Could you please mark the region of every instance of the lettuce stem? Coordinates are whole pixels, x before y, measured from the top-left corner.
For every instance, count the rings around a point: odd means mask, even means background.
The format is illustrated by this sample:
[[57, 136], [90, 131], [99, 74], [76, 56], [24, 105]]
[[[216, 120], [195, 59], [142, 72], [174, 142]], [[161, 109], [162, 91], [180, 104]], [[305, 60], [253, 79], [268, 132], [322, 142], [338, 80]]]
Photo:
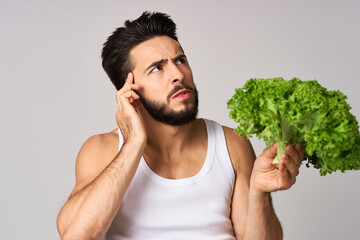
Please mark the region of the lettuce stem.
[[285, 141], [281, 139], [277, 141], [277, 154], [272, 163], [274, 166], [279, 167], [279, 162], [281, 158], [282, 154], [286, 152], [286, 146], [288, 145], [287, 141]]

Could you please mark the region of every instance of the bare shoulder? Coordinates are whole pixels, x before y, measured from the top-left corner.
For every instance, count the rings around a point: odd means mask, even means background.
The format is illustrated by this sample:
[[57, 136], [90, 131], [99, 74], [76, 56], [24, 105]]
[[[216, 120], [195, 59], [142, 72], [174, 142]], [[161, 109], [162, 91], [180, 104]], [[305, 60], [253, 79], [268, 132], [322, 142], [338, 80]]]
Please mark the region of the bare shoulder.
[[226, 140], [228, 151], [234, 168], [236, 175], [240, 172], [244, 172], [247, 174], [251, 174], [252, 167], [255, 159], [255, 155], [254, 151], [250, 142], [246, 137], [240, 136], [231, 128], [223, 126], [223, 128]]
[[107, 133], [98, 134], [90, 137], [85, 142], [81, 148], [76, 159], [75, 170], [76, 180], [76, 184], [72, 194], [77, 191], [81, 189], [95, 179], [107, 166], [114, 158], [117, 155], [119, 146], [119, 138], [118, 134], [117, 129], [115, 129]]

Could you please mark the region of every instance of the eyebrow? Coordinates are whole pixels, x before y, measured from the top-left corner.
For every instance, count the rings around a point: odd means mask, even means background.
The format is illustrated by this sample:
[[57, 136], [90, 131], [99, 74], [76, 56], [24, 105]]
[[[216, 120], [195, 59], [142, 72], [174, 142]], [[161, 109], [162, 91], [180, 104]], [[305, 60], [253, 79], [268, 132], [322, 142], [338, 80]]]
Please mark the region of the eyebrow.
[[[158, 61], [156, 61], [152, 63], [146, 68], [144, 72], [145, 72], [151, 68], [159, 65], [164, 64], [162, 63], [169, 61], [166, 59], [162, 59]], [[183, 54], [181, 54], [177, 56], [172, 60], [175, 62], [182, 58], [187, 57]]]

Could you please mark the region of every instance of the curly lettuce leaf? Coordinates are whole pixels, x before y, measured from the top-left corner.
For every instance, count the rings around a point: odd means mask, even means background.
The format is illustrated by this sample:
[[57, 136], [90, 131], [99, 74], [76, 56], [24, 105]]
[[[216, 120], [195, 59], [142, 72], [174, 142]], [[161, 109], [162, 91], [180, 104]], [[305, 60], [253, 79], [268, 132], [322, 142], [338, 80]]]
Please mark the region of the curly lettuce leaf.
[[[358, 123], [356, 119], [350, 112], [351, 108], [346, 101], [346, 96], [339, 91], [328, 91], [315, 80], [309, 81], [302, 81], [297, 78], [287, 81], [282, 78], [273, 78], [271, 79], [251, 79], [246, 82], [243, 88], [236, 89], [234, 95], [227, 104], [230, 111], [229, 116], [240, 125], [234, 130], [240, 135], [250, 138], [255, 134], [258, 138], [263, 139], [268, 147], [277, 142], [279, 146], [300, 143], [304, 149], [307, 166], [311, 165], [320, 170], [321, 176], [335, 171], [360, 170], [360, 136]], [[285, 147], [281, 147], [278, 156], [285, 151]]]

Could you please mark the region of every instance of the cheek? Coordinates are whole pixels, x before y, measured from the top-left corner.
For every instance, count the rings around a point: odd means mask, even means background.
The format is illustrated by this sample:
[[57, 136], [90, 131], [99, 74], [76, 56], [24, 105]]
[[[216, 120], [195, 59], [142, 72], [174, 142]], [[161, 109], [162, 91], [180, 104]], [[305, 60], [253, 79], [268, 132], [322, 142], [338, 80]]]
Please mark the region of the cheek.
[[157, 101], [163, 101], [165, 100], [169, 90], [164, 88], [159, 85], [161, 84], [147, 84], [141, 86], [141, 92], [140, 92], [145, 98]]
[[157, 72], [159, 73], [150, 74], [139, 83], [141, 86], [142, 93], [144, 94], [144, 97], [148, 97], [154, 99], [160, 99], [170, 91], [169, 88], [170, 87], [167, 83], [166, 78], [161, 72]]
[[183, 69], [183, 74], [185, 75], [185, 79], [189, 80], [193, 80], [193, 76], [191, 68], [188, 67]]

